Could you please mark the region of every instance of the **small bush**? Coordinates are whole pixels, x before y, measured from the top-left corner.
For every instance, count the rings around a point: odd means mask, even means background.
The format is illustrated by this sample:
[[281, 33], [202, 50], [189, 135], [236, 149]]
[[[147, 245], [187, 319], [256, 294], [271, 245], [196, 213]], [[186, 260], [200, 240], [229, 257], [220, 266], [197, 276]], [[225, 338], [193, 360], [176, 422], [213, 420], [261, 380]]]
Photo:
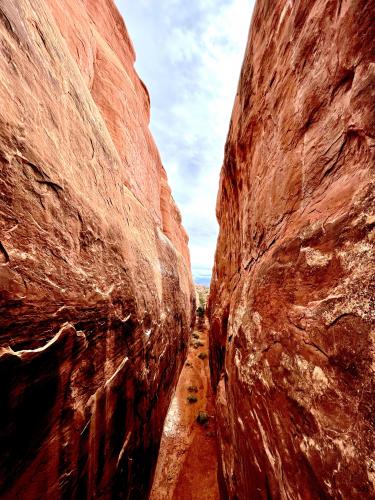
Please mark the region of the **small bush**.
[[194, 394], [189, 394], [187, 397], [188, 402], [192, 404], [192, 403], [196, 403], [198, 400], [197, 396], [193, 395]]
[[188, 361], [186, 361], [185, 365], [189, 367], [193, 365]]
[[202, 352], [197, 356], [202, 360], [203, 360], [207, 358], [207, 353], [203, 352]]
[[192, 385], [187, 388], [188, 392], [192, 393], [196, 393], [198, 392], [198, 388], [195, 386]]
[[196, 419], [199, 424], [201, 425], [205, 425], [207, 424], [209, 420], [209, 416], [208, 416], [207, 412], [203, 411], [199, 411], [199, 412]]
[[205, 308], [201, 306], [199, 306], [196, 311], [198, 317], [204, 317], [205, 313]]
[[200, 341], [197, 341], [193, 343], [194, 348], [197, 349], [200, 347], [204, 346], [204, 343]]
[[194, 339], [199, 339], [200, 338], [199, 334], [195, 333], [193, 333], [192, 336]]

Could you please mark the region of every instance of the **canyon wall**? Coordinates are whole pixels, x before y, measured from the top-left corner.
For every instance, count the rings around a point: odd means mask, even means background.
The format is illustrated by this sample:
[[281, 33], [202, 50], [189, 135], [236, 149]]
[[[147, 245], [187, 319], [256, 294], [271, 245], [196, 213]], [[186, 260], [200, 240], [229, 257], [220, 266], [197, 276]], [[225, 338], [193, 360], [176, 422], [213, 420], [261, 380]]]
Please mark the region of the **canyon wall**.
[[133, 67], [135, 54], [122, 19], [111, 0], [0, 0], [0, 407], [0, 497], [5, 499], [66, 498], [146, 498], [155, 463], [164, 419], [185, 354], [194, 311], [194, 300], [186, 235], [162, 165], [148, 127], [150, 106], [148, 93]]
[[374, 254], [375, 60], [375, 3], [367, 0], [296, 0], [257, 1], [255, 9], [225, 150], [217, 207], [220, 230], [210, 297], [211, 340], [211, 367], [217, 402], [221, 456], [221, 485], [224, 497], [243, 499], [271, 498], [296, 499], [337, 498], [375, 498], [374, 416], [375, 412]]

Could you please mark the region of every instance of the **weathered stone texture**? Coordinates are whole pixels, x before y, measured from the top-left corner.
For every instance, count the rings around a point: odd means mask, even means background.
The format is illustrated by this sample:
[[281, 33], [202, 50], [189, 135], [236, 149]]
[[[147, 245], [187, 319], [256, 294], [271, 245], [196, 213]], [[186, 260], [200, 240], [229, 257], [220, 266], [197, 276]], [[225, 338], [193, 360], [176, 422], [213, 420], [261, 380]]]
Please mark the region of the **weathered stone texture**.
[[210, 301], [213, 382], [216, 388], [222, 462], [221, 484], [227, 496], [240, 499], [273, 498], [303, 499], [330, 498], [375, 498], [374, 416], [375, 412], [374, 252], [375, 62], [375, 3], [367, 0], [297, 1], [257, 1], [228, 136], [217, 207], [220, 229]]
[[186, 235], [149, 129], [149, 95], [133, 68], [135, 54], [123, 22], [111, 0], [0, 0], [0, 408], [0, 498], [145, 498], [155, 463], [164, 418], [186, 351], [194, 300]]

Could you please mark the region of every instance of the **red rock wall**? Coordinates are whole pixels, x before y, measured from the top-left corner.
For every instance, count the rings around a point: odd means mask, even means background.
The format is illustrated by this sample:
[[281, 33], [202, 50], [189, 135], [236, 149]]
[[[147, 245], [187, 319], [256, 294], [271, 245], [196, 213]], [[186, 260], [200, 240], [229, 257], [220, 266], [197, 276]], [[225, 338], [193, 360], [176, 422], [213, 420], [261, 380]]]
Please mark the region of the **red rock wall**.
[[0, 498], [145, 498], [156, 459], [163, 422], [184, 357], [194, 308], [187, 239], [149, 128], [149, 94], [133, 69], [135, 54], [123, 22], [111, 0], [31, 0], [0, 1], [0, 439]]
[[330, 498], [375, 498], [374, 424], [375, 404], [374, 367], [374, 280], [375, 32], [375, 3], [367, 0], [297, 1], [257, 1], [227, 140], [217, 207], [220, 229], [210, 300], [211, 330], [211, 363], [217, 398], [222, 463], [221, 480], [223, 491], [230, 498], [248, 499], [265, 498], [303, 499]]

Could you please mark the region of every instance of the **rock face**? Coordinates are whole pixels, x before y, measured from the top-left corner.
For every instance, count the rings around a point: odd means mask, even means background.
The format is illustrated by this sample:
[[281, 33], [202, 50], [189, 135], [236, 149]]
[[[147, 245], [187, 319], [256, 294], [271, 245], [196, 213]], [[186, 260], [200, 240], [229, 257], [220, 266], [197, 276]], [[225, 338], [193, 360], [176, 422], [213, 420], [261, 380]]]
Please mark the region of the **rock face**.
[[334, 498], [375, 498], [374, 417], [375, 413], [374, 280], [375, 32], [375, 5], [367, 0], [299, 1], [257, 1], [227, 140], [217, 208], [220, 230], [210, 298], [212, 375], [217, 397], [221, 454], [221, 483], [224, 496], [242, 499], [270, 498], [299, 499]]
[[194, 298], [186, 236], [155, 145], [149, 131], [149, 94], [133, 69], [135, 54], [123, 22], [111, 0], [17, 0], [0, 2], [0, 377], [0, 498], [144, 498], [148, 490], [157, 455], [164, 417], [183, 361], [194, 311]]

